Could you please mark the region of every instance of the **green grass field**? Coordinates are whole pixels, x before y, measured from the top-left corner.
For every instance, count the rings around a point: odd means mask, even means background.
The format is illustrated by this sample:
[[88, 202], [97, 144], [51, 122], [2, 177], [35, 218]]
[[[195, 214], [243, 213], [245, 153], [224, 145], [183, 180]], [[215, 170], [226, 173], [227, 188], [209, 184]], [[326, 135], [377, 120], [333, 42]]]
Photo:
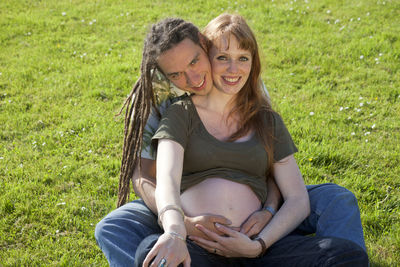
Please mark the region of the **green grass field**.
[[400, 261], [400, 19], [400, 4], [399, 0], [323, 1], [306, 0], [228, 1], [175, 1], [91, 1], [40, 1], [0, 0], [0, 266], [104, 266], [108, 263], [94, 240], [95, 224], [116, 206], [123, 133], [123, 117], [114, 118], [139, 74], [143, 39], [150, 24], [168, 16], [177, 16], [192, 21], [201, 28], [211, 19], [223, 12], [238, 12], [246, 18], [256, 34], [262, 52], [263, 68], [262, 77], [270, 91], [274, 106], [282, 115], [299, 149], [296, 158], [307, 184], [333, 182], [350, 189], [358, 197], [368, 250], [372, 266], [396, 266]]

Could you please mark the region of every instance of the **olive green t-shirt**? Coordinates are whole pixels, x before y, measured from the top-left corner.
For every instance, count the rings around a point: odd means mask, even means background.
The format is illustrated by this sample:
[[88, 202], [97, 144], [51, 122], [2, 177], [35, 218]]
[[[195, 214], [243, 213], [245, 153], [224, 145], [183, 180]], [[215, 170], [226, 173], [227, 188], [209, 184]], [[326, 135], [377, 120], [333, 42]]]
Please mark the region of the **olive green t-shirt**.
[[[265, 202], [267, 195], [266, 179], [265, 174], [267, 170], [267, 154], [261, 141], [254, 134], [248, 141], [238, 142], [226, 142], [218, 140], [207, 131], [200, 118], [190, 96], [188, 96], [170, 106], [160, 121], [159, 127], [156, 133], [153, 137], [153, 141], [160, 139], [168, 139], [178, 142], [184, 149], [184, 155], [183, 170], [181, 184], [181, 192], [203, 181], [208, 178], [222, 178], [248, 185], [254, 192], [263, 204]], [[278, 161], [298, 151], [288, 131], [281, 118], [277, 113], [273, 113], [273, 120], [274, 130], [273, 134], [274, 160]], [[155, 141], [152, 145], [156, 145]]]

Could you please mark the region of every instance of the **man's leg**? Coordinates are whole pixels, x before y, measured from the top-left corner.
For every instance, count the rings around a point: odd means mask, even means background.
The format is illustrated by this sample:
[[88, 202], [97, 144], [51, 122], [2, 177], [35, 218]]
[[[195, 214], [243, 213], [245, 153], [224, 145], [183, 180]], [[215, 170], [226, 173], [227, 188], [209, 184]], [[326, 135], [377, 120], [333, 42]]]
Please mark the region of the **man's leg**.
[[313, 233], [320, 237], [336, 237], [346, 239], [352, 241], [357, 244], [365, 250], [366, 250], [362, 226], [361, 224], [360, 213], [357, 200], [353, 193], [345, 188], [335, 184], [327, 183], [328, 184], [313, 185], [307, 186], [311, 207], [311, 213], [296, 230], [296, 233], [308, 234]]
[[95, 234], [96, 239], [99, 246], [102, 250], [109, 262], [110, 266], [132, 266], [134, 263], [134, 258], [137, 248], [142, 240], [149, 235], [163, 232], [157, 223], [157, 218], [147, 207], [142, 200], [136, 200], [126, 204], [111, 212], [96, 225]]
[[368, 258], [367, 254], [363, 249], [353, 242], [341, 238], [294, 235], [290, 235], [283, 238], [271, 246], [263, 257], [251, 259], [240, 259], [242, 266], [258, 266], [262, 267], [271, 266], [339, 266], [361, 267], [368, 266]]

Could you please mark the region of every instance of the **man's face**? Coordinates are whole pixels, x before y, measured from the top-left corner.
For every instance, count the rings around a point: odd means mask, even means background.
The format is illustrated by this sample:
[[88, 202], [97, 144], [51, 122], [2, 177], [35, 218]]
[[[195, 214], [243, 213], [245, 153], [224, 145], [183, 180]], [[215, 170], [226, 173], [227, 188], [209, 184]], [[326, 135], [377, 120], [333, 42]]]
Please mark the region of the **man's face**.
[[186, 38], [177, 45], [163, 53], [159, 57], [157, 61], [159, 66], [168, 79], [177, 87], [182, 90], [200, 95], [204, 95], [208, 94], [213, 86], [213, 83], [211, 73], [211, 66], [207, 55], [200, 45], [194, 43], [191, 39]]

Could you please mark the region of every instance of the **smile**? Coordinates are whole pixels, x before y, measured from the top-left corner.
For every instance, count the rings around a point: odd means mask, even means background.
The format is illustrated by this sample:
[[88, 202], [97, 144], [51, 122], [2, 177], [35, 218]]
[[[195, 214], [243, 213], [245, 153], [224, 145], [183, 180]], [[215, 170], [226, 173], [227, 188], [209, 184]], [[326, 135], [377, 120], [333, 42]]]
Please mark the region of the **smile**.
[[222, 76], [222, 79], [229, 84], [235, 84], [242, 78], [240, 77], [234, 77], [236, 78], [230, 77]]
[[193, 88], [197, 90], [201, 89], [205, 83], [205, 77], [203, 77], [202, 81], [197, 85], [193, 86]]

